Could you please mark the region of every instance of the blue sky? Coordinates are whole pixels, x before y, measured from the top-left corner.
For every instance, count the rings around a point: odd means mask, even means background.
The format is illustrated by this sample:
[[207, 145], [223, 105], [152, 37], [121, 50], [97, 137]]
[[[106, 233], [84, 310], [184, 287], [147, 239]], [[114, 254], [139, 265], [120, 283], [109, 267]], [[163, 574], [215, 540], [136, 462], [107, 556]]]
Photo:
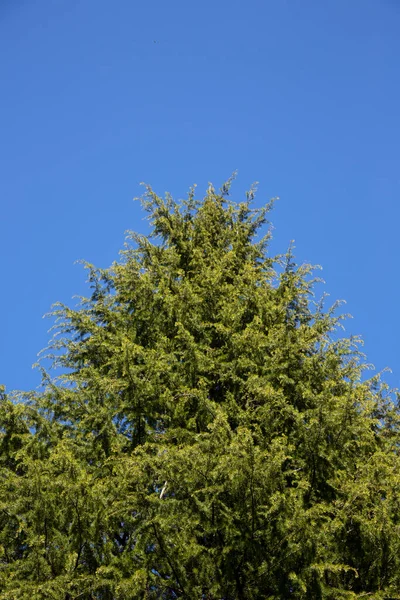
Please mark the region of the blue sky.
[[117, 259], [127, 229], [144, 230], [146, 226], [134, 197], [141, 193], [139, 182], [148, 181], [159, 194], [168, 191], [180, 198], [194, 182], [202, 193], [210, 180], [218, 185], [236, 169], [239, 173], [234, 192], [238, 200], [253, 181], [260, 181], [257, 205], [276, 195], [281, 198], [271, 216], [274, 227], [273, 252], [285, 252], [290, 240], [295, 239], [297, 261], [321, 264], [330, 299], [345, 299], [354, 318], [346, 323], [346, 332], [363, 335], [367, 357], [379, 370], [389, 365], [394, 372], [387, 379], [391, 385], [400, 386], [398, 297], [399, 293], [400, 140], [400, 3], [396, 0], [245, 0], [191, 2], [179, 0], [145, 2], [90, 0], [2, 0], [0, 7], [0, 104], [1, 160], [0, 199], [2, 290], [0, 297], [0, 381], [10, 389], [29, 389], [39, 384], [39, 374], [30, 368], [38, 351], [48, 343], [50, 322], [41, 318], [57, 300], [72, 304], [73, 294], [86, 294], [85, 273], [74, 261], [83, 258], [104, 268]]

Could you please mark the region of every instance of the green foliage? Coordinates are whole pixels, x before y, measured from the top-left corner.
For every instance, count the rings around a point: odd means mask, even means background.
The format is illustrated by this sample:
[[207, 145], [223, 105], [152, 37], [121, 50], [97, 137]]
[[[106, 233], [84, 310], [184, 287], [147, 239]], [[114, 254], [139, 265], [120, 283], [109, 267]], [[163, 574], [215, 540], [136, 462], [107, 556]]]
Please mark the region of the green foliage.
[[197, 201], [193, 189], [183, 203], [158, 197], [148, 186], [142, 202], [152, 224], [152, 236], [131, 235], [120, 262], [103, 271], [86, 264], [93, 293], [75, 309], [60, 305], [55, 306], [56, 334], [49, 350], [57, 378], [44, 373], [43, 391], [10, 399], [0, 390], [0, 600], [121, 600], [193, 598], [203, 600], [400, 598], [400, 503], [399, 410], [379, 378], [362, 381], [363, 364], [357, 340], [337, 338], [338, 316], [313, 301], [312, 267], [296, 266], [290, 250], [285, 257], [269, 257], [267, 236], [257, 241], [256, 234], [266, 222], [271, 205], [259, 210], [251, 209], [254, 190], [239, 205], [229, 200], [230, 179], [218, 193], [210, 185], [205, 199]]

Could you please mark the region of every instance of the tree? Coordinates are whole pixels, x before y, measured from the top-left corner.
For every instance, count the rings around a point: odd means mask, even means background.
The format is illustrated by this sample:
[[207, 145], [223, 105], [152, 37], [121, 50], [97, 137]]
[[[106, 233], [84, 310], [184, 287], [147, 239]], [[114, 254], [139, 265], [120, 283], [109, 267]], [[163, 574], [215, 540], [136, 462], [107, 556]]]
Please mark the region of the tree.
[[3, 390], [0, 405], [1, 440], [0, 599], [129, 600], [146, 598], [224, 600], [271, 598], [320, 599], [400, 597], [400, 499], [399, 412], [396, 401], [377, 376], [363, 381], [363, 361], [357, 339], [337, 338], [341, 317], [313, 301], [312, 267], [295, 265], [291, 250], [283, 257], [268, 256], [268, 235], [257, 241], [256, 234], [266, 222], [271, 206], [252, 210], [253, 188], [241, 204], [229, 200], [231, 179], [217, 193], [211, 185], [203, 201], [196, 200], [194, 188], [184, 202], [158, 197], [149, 186], [141, 202], [151, 218], [152, 233], [149, 237], [131, 233], [120, 262], [103, 271], [87, 264], [92, 291], [75, 310], [58, 304], [54, 311], [57, 333], [50, 348], [55, 377], [43, 370], [44, 390], [9, 399]]

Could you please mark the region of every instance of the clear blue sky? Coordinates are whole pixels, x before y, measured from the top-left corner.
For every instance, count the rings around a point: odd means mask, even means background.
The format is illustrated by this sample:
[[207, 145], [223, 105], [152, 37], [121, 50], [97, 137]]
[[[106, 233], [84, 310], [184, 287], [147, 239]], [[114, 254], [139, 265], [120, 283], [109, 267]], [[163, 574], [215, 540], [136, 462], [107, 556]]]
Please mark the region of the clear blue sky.
[[0, 4], [0, 54], [1, 210], [0, 381], [10, 389], [28, 389], [39, 384], [39, 374], [30, 369], [38, 351], [47, 344], [49, 322], [41, 318], [55, 300], [71, 303], [73, 294], [85, 294], [85, 273], [73, 261], [84, 258], [104, 268], [117, 258], [127, 229], [144, 230], [145, 222], [133, 197], [140, 193], [139, 181], [147, 181], [160, 193], [167, 191], [180, 198], [194, 182], [204, 191], [209, 180], [218, 185], [238, 168], [237, 197], [255, 180], [260, 181], [258, 205], [276, 195], [281, 198], [271, 217], [275, 227], [273, 251], [285, 251], [290, 240], [295, 238], [297, 260], [321, 264], [330, 298], [348, 300], [345, 309], [355, 317], [347, 323], [347, 333], [362, 333], [368, 358], [379, 370], [388, 365], [394, 371], [387, 381], [400, 387], [399, 255], [400, 185], [400, 0], [225, 0], [136, 2], [132, 0], [2, 0]]

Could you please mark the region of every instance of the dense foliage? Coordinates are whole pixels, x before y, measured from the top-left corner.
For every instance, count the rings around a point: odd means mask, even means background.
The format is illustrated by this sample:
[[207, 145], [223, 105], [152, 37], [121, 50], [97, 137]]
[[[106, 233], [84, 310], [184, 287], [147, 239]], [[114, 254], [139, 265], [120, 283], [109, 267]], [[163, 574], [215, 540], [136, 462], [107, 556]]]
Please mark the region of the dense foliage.
[[311, 267], [295, 265], [292, 255], [273, 258], [268, 255], [268, 235], [257, 242], [257, 232], [265, 224], [270, 207], [251, 209], [253, 190], [242, 204], [229, 201], [230, 180], [217, 193], [211, 185], [204, 200], [197, 201], [193, 189], [186, 201], [177, 203], [168, 196], [162, 200], [149, 187], [142, 201], [152, 223], [152, 236], [131, 235], [120, 262], [103, 271], [87, 265], [93, 293], [74, 310], [60, 305], [55, 308], [57, 335], [50, 346], [58, 379], [44, 374], [43, 391], [10, 398], [2, 391], [0, 406], [0, 600], [121, 600], [175, 598], [218, 600], [283, 599], [400, 598], [400, 498], [399, 411], [379, 379], [362, 380], [363, 365], [356, 341], [337, 336], [338, 316], [313, 301]]

